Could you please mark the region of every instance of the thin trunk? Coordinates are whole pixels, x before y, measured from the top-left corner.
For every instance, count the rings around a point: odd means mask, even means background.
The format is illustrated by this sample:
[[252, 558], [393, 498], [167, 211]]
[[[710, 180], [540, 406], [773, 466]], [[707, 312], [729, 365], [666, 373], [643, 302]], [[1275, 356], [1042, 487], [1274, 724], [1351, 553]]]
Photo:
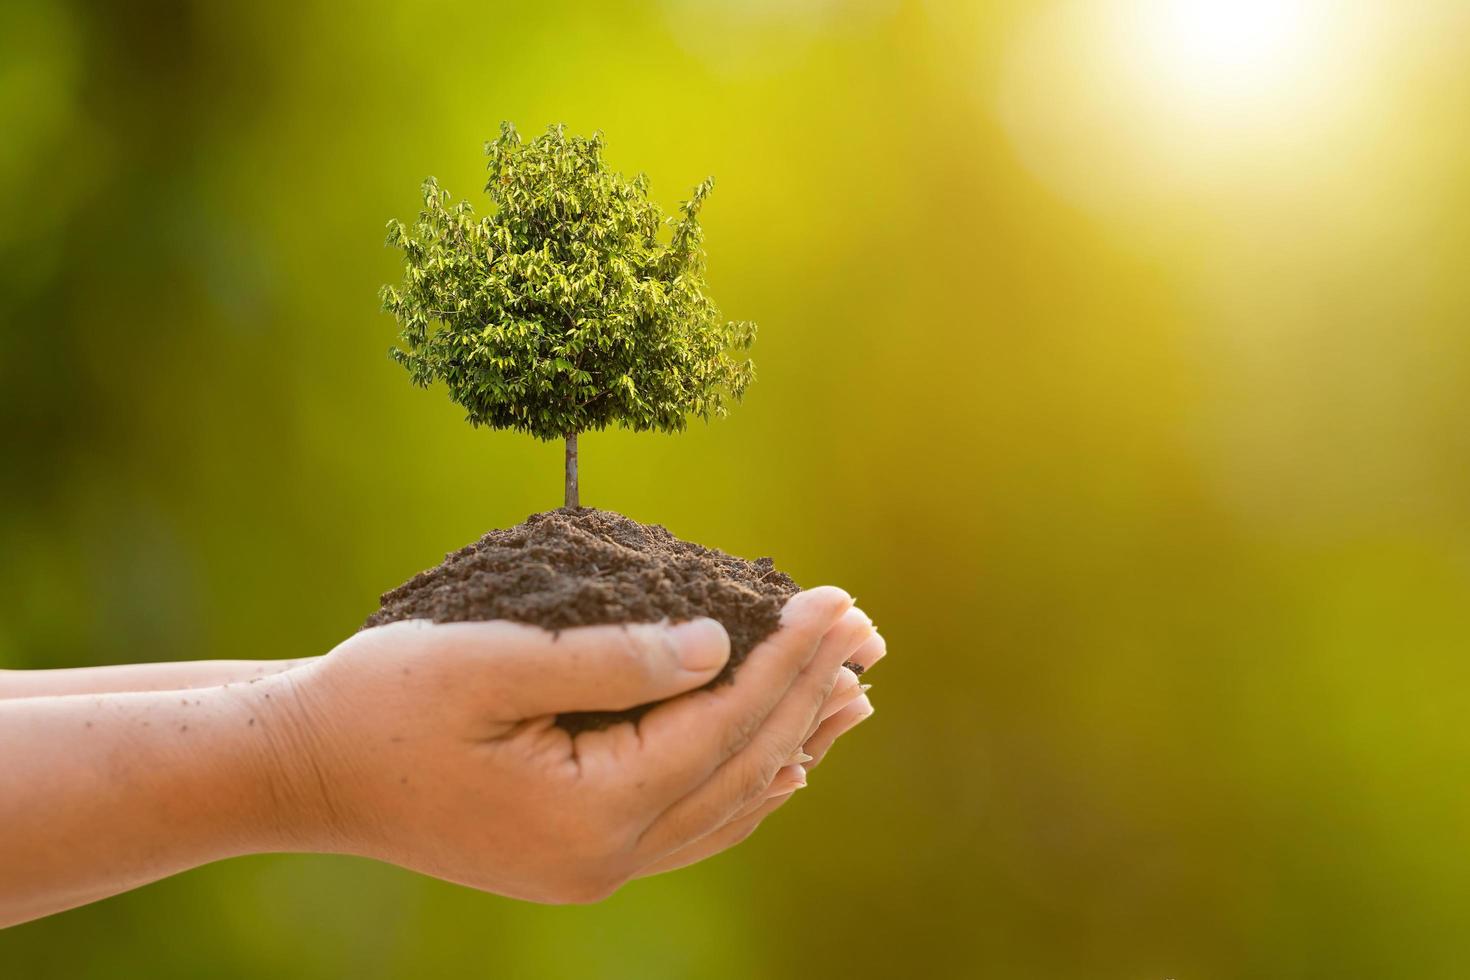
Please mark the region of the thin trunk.
[[570, 509], [579, 507], [578, 462], [577, 433], [568, 433], [565, 438], [565, 507]]

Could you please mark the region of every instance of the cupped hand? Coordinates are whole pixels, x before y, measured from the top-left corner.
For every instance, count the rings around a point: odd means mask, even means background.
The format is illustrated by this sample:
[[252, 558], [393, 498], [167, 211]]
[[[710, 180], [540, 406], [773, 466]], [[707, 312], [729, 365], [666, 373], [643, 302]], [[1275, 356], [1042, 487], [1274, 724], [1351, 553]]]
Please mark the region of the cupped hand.
[[[279, 770], [276, 789], [290, 846], [365, 855], [506, 896], [549, 902], [587, 902], [605, 897], [630, 878], [687, 864], [736, 843], [805, 779], [802, 756], [813, 766], [836, 736], [872, 712], [847, 662], [882, 657], [882, 640], [844, 591], [826, 586], [799, 594], [785, 604], [779, 630], [752, 651], [731, 684], [700, 691], [728, 659], [728, 637], [715, 621], [574, 628], [555, 633], [507, 622], [440, 624], [401, 622], [358, 633], [324, 658], [264, 680], [248, 696], [271, 703], [266, 719]], [[621, 710], [663, 700], [635, 723], [571, 735], [554, 723], [561, 712]]]

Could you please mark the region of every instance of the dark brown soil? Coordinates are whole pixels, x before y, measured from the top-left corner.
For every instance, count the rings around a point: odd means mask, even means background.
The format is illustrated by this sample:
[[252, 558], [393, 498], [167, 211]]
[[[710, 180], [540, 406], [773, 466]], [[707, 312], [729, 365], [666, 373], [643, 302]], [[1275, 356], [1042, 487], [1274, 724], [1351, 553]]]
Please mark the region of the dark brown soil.
[[[724, 625], [732, 640], [730, 662], [710, 686], [727, 682], [750, 651], [778, 627], [780, 606], [800, 588], [765, 557], [752, 562], [676, 538], [660, 525], [645, 525], [610, 511], [581, 508], [536, 513], [515, 528], [495, 530], [382, 596], [380, 609], [367, 619], [364, 628], [404, 619], [429, 619], [440, 622], [505, 619], [556, 630], [573, 626], [713, 617]], [[560, 715], [558, 723], [572, 733], [639, 717], [650, 704], [627, 712]]]

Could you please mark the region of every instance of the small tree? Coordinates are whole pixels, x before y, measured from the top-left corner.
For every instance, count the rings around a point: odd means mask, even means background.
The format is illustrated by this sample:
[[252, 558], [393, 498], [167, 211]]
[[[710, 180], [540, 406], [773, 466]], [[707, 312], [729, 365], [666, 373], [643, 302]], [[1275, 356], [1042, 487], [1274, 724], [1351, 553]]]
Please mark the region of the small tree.
[[443, 380], [471, 424], [523, 431], [543, 440], [564, 439], [566, 448], [565, 507], [578, 507], [577, 434], [617, 424], [635, 430], [681, 431], [690, 416], [721, 417], [753, 378], [753, 365], [731, 352], [750, 348], [756, 330], [751, 322], [723, 322], [706, 291], [699, 211], [713, 183], [706, 178], [670, 218], [650, 198], [645, 174], [628, 179], [605, 165], [601, 135], [569, 137], [560, 124], [527, 143], [505, 122], [499, 138], [487, 143], [489, 179], [485, 187], [495, 210], [478, 219], [468, 201], [453, 203], [432, 177], [423, 184], [424, 206], [413, 229], [390, 220], [387, 243], [403, 250], [406, 268], [402, 285], [383, 287], [384, 308], [401, 324], [400, 346], [390, 352], [420, 386]]

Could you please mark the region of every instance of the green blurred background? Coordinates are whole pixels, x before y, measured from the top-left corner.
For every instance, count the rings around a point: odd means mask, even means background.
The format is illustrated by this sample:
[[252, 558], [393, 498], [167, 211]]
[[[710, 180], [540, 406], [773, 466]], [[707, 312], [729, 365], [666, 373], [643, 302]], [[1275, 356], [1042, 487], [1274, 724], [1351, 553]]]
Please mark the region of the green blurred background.
[[505, 118], [532, 134], [552, 122], [606, 133], [615, 165], [647, 172], [666, 207], [709, 172], [718, 184], [705, 213], [714, 293], [729, 316], [759, 321], [758, 382], [731, 418], [675, 438], [610, 432], [583, 439], [583, 499], [855, 593], [889, 638], [892, 655], [874, 675], [877, 717], [847, 738], [807, 791], [740, 850], [585, 908], [536, 908], [349, 858], [261, 857], [224, 863], [0, 934], [4, 977], [1000, 977], [1004, 978], [1463, 977], [1470, 968], [1470, 806], [1464, 785], [1470, 730], [1470, 8], [1462, 2], [675, 0], [663, 3], [5, 2], [0, 11], [0, 663], [14, 667], [321, 653], [355, 629], [382, 591], [483, 532], [559, 502], [559, 446], [469, 428], [443, 393], [415, 390], [385, 355], [395, 332], [375, 293], [399, 274], [383, 223], [413, 216], [425, 174], [481, 204], [482, 143]]

